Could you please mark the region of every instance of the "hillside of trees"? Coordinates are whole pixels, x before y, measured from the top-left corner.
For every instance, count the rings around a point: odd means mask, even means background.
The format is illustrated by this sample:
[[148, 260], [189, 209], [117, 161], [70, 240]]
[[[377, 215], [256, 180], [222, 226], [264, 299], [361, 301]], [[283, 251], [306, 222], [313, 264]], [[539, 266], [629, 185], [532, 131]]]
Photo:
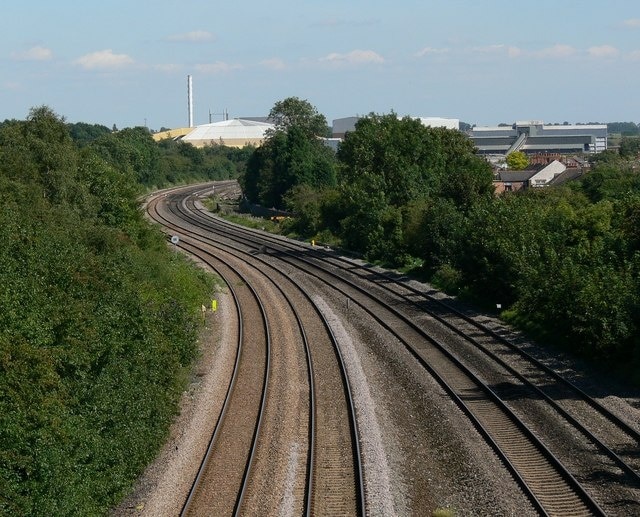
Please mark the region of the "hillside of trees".
[[241, 182], [250, 201], [293, 211], [296, 216], [287, 223], [289, 231], [363, 254], [368, 260], [407, 269], [468, 300], [493, 311], [500, 303], [503, 317], [541, 339], [609, 367], [619, 368], [639, 381], [640, 351], [640, 171], [635, 149], [619, 153], [607, 152], [594, 156], [592, 171], [569, 187], [534, 189], [498, 197], [493, 194], [492, 173], [487, 163], [475, 154], [472, 143], [459, 131], [425, 127], [410, 118], [399, 119], [394, 113], [361, 119], [332, 158], [322, 151], [315, 135], [304, 137], [294, 124], [280, 129], [252, 158]]
[[201, 304], [210, 299], [214, 279], [167, 249], [166, 238], [145, 221], [136, 198], [146, 190], [175, 182], [236, 177], [251, 151], [219, 148], [199, 150], [172, 142], [155, 143], [144, 127], [113, 132], [99, 125], [67, 124], [48, 107], [37, 107], [23, 121], [7, 120], [0, 127], [0, 285], [0, 515], [104, 515], [127, 491], [164, 442], [195, 356]]

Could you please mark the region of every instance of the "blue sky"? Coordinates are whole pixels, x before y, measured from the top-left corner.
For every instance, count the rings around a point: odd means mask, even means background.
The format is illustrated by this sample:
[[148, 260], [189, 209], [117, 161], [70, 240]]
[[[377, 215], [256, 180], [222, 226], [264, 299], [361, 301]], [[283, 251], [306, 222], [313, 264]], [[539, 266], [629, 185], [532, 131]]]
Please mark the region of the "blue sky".
[[195, 124], [207, 123], [210, 110], [217, 121], [224, 109], [233, 117], [266, 115], [275, 102], [292, 95], [308, 100], [329, 119], [373, 112], [450, 117], [482, 126], [533, 118], [547, 122], [640, 121], [640, 0], [541, 0], [522, 2], [499, 0], [322, 0], [289, 0], [218, 2], [210, 0], [26, 0], [3, 3], [0, 37], [0, 121], [9, 118], [25, 119], [31, 107], [46, 104], [73, 123], [79, 121], [124, 127], [147, 124], [152, 129], [187, 125], [187, 74], [193, 75]]

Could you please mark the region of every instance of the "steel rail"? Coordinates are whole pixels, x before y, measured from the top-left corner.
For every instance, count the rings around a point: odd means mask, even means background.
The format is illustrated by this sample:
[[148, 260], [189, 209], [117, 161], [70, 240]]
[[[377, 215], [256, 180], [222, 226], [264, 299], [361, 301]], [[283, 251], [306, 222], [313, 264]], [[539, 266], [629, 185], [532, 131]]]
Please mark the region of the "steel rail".
[[[271, 347], [268, 320], [265, 309], [255, 289], [249, 284], [241, 273], [231, 266], [227, 264], [225, 265], [241, 278], [249, 288], [259, 307], [262, 315], [262, 320], [266, 338], [266, 357], [260, 406], [253, 433], [251, 449], [244, 470], [241, 488], [237, 496], [234, 508], [234, 515], [238, 515], [246, 489], [246, 484], [253, 460], [265, 409], [269, 378]], [[206, 467], [216, 443], [226, 415], [237, 379], [242, 352], [242, 346], [238, 346], [232, 378], [225, 399], [222, 410], [205, 454], [191, 489], [180, 514], [182, 516], [187, 515], [200, 484]], [[211, 267], [224, 279], [231, 292], [238, 310], [239, 322], [242, 322], [242, 313], [239, 303], [239, 298], [231, 283], [224, 276], [213, 264], [200, 254], [201, 250], [184, 242], [178, 242], [178, 247], [196, 256], [207, 263]], [[156, 211], [157, 216], [162, 216]], [[243, 335], [242, 331], [239, 342]]]
[[[345, 363], [336, 338], [332, 328], [326, 319], [325, 315], [317, 306], [308, 292], [293, 282], [291, 282], [308, 301], [321, 319], [331, 339], [333, 347], [339, 362], [341, 375], [345, 394], [348, 404], [350, 416], [351, 441], [353, 448], [353, 460], [356, 467], [356, 501], [358, 509], [360, 515], [364, 515], [366, 506], [364, 484], [364, 473], [359, 442], [359, 435], [357, 423], [355, 405]], [[278, 271], [274, 266], [260, 257], [254, 256], [253, 258], [273, 270]], [[307, 515], [310, 515], [311, 509], [310, 500], [313, 492], [309, 490], [307, 500]], [[289, 304], [293, 309], [298, 319], [298, 314], [289, 299], [285, 296]], [[233, 254], [239, 259], [246, 260], [246, 255], [241, 256]], [[274, 283], [275, 286], [285, 295], [278, 285]], [[187, 208], [182, 201], [183, 207]]]
[[[351, 439], [354, 462], [356, 466], [356, 503], [359, 515], [364, 515], [365, 502], [364, 493], [363, 469], [358, 438], [357, 421], [355, 415], [355, 406], [353, 400], [352, 393], [346, 373], [346, 369], [334, 334], [324, 315], [317, 307], [307, 292], [292, 282], [295, 287], [300, 291], [315, 309], [329, 335], [335, 352], [339, 359], [340, 372], [345, 392], [345, 397], [348, 403], [350, 416], [349, 426], [351, 431]], [[304, 336], [305, 346], [310, 368], [310, 385], [313, 386], [313, 378], [310, 351], [303, 326], [299, 314], [286, 294], [271, 278], [267, 277], [283, 295], [292, 309], [298, 322], [300, 329]], [[313, 492], [313, 476], [309, 473], [313, 472], [313, 455], [309, 456], [307, 480], [308, 484], [306, 501], [305, 515], [311, 515], [311, 499]], [[311, 413], [312, 421], [309, 429], [315, 429], [315, 402], [311, 402], [313, 410]], [[275, 270], [272, 265], [256, 256], [258, 261]], [[311, 438], [311, 448], [314, 449], [315, 438]], [[242, 261], [247, 257], [237, 257]], [[311, 388], [312, 398], [315, 390]]]

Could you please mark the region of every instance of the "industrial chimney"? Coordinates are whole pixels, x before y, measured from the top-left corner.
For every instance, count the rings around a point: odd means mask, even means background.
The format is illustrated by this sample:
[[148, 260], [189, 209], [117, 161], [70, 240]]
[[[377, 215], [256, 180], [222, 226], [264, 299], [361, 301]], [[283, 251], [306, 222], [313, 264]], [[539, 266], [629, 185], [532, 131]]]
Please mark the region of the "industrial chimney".
[[193, 107], [192, 84], [192, 76], [188, 74], [188, 118], [189, 128], [193, 127]]

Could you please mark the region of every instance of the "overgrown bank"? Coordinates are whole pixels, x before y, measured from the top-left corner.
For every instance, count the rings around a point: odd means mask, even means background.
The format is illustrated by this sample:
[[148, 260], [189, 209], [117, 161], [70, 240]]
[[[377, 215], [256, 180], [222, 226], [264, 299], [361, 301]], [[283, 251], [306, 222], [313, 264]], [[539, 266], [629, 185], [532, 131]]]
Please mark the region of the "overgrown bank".
[[[213, 279], [166, 249], [166, 239], [143, 219], [136, 200], [144, 186], [165, 185], [170, 179], [153, 171], [174, 170], [162, 160], [162, 150], [141, 128], [101, 135], [81, 144], [71, 137], [68, 125], [49, 108], [34, 108], [26, 121], [7, 121], [0, 126], [0, 275], [0, 501], [0, 515], [91, 515], [104, 514], [127, 490], [164, 440], [196, 352], [196, 335], [199, 323], [198, 310], [213, 288]], [[202, 174], [233, 176], [232, 172], [210, 171]]]

